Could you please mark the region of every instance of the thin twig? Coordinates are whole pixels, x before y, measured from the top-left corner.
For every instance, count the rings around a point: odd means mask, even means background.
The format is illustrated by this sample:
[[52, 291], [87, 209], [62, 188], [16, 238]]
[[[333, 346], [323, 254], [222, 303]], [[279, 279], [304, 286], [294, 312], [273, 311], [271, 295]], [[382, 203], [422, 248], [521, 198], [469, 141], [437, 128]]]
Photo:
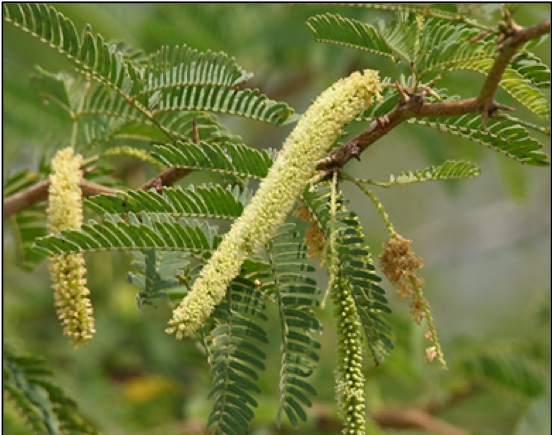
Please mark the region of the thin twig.
[[[50, 184], [49, 180], [44, 180], [24, 190], [4, 199], [3, 204], [3, 219], [7, 219], [14, 214], [33, 206], [34, 205], [47, 200], [49, 185]], [[113, 194], [119, 191], [85, 179], [81, 179], [81, 189], [85, 197], [92, 196], [99, 194]]]

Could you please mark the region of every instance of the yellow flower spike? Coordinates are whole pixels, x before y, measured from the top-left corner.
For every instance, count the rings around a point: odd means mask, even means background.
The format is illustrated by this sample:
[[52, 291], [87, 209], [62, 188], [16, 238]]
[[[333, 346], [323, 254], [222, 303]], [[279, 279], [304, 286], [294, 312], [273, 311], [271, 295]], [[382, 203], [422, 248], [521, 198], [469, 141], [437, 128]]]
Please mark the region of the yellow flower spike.
[[[85, 262], [82, 254], [64, 254], [50, 257], [49, 267], [57, 314], [64, 328], [64, 334], [70, 337], [71, 345], [76, 348], [80, 344], [85, 345], [95, 331], [92, 305], [88, 296], [90, 292], [87, 287]], [[68, 147], [58, 152], [51, 162], [51, 170], [47, 212], [49, 229], [53, 234], [57, 234], [64, 230], [82, 225], [83, 219], [82, 193], [80, 188], [82, 157], [81, 155], [74, 156], [72, 147]]]
[[316, 162], [323, 157], [337, 138], [342, 128], [351, 121], [361, 112], [371, 106], [374, 97], [378, 97], [381, 88], [377, 71], [366, 70], [362, 73], [356, 72], [345, 78], [340, 80], [323, 92], [305, 113], [288, 138], [267, 176], [262, 182], [256, 194], [241, 216], [235, 222], [206, 266], [188, 294], [174, 311], [166, 332], [176, 334], [177, 338], [193, 334], [211, 314], [224, 297], [229, 284], [238, 274], [245, 259], [271, 239], [286, 218], [307, 182], [314, 173]]

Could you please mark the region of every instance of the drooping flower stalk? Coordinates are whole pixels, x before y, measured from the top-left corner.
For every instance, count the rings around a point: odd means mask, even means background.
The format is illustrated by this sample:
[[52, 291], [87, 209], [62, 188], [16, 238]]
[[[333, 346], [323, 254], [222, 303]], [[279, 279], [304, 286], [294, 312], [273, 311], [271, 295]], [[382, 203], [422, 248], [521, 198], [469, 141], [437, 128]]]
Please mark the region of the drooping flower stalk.
[[344, 426], [342, 430], [342, 435], [362, 435], [366, 433], [365, 424], [365, 390], [364, 386], [365, 380], [362, 371], [363, 350], [362, 346], [361, 325], [358, 313], [352, 293], [346, 281], [340, 277], [339, 265], [335, 265], [335, 276], [331, 293], [334, 306], [334, 316], [338, 341], [336, 377], [336, 394], [339, 416]]
[[[95, 331], [92, 305], [88, 296], [90, 292], [87, 286], [85, 261], [82, 254], [64, 254], [50, 257], [49, 269], [53, 288], [57, 314], [64, 328], [64, 334], [70, 337], [71, 345], [76, 348], [80, 344], [85, 345]], [[82, 193], [80, 188], [82, 156], [74, 156], [73, 149], [69, 147], [58, 152], [51, 162], [51, 170], [47, 212], [49, 229], [53, 234], [57, 234], [66, 229], [82, 226], [83, 218]]]
[[341, 79], [321, 94], [306, 112], [288, 138], [267, 176], [262, 182], [256, 194], [241, 216], [237, 219], [204, 269], [189, 293], [174, 311], [173, 317], [169, 323], [168, 333], [175, 333], [178, 339], [191, 334], [211, 315], [215, 308], [222, 300], [230, 283], [238, 274], [245, 259], [270, 240], [283, 223], [310, 177], [314, 174], [316, 162], [323, 157], [337, 138], [341, 129], [362, 111], [370, 107], [375, 97], [379, 95], [380, 85], [377, 71], [366, 70], [362, 73], [356, 72], [347, 78]]
[[423, 259], [411, 249], [411, 245], [412, 241], [404, 238], [399, 234], [397, 234], [384, 244], [384, 248], [380, 256], [380, 266], [383, 272], [394, 286], [398, 289], [398, 297], [411, 299], [410, 306], [413, 319], [417, 324], [421, 325], [424, 318], [427, 323], [427, 328], [424, 334], [427, 339], [434, 345], [426, 349], [426, 361], [430, 363], [433, 359], [437, 358], [444, 368], [447, 368], [443, 353], [441, 348], [436, 329], [430, 310], [429, 303], [423, 293], [424, 279], [418, 276], [416, 270], [424, 267]]

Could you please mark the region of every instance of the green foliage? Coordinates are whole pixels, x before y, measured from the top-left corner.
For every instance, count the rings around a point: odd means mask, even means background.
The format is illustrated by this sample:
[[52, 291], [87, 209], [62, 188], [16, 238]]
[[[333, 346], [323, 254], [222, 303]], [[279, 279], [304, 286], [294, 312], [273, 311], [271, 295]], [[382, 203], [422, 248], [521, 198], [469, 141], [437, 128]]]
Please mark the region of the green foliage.
[[[514, 68], [507, 68], [504, 73], [499, 86], [525, 107], [542, 119], [546, 120], [550, 118], [550, 104], [544, 93], [539, 89], [542, 82], [538, 79], [547, 74], [550, 78], [550, 71], [540, 60], [533, 58], [529, 67], [524, 67], [523, 63], [519, 63], [514, 59]], [[450, 69], [467, 70], [475, 71], [485, 75], [489, 73], [493, 64], [493, 58], [460, 62], [453, 64]]]
[[36, 357], [24, 356], [17, 353], [9, 345], [4, 347], [3, 360], [3, 380], [4, 390], [7, 396], [18, 409], [26, 421], [32, 433], [54, 435], [69, 434], [97, 434], [97, 430], [87, 423], [79, 414], [76, 403], [59, 387], [50, 380], [52, 373], [46, 366], [44, 360]]
[[154, 157], [169, 167], [216, 172], [223, 174], [229, 174], [243, 178], [261, 179], [266, 176], [271, 165], [275, 153], [271, 151], [258, 151], [242, 144], [227, 144], [223, 145], [203, 143], [198, 144], [188, 143], [182, 143], [175, 146], [171, 145], [156, 145]]
[[[263, 294], [258, 291], [255, 282], [247, 278], [248, 274], [246, 270], [243, 275], [235, 279], [230, 287], [225, 300], [219, 305], [205, 328], [204, 335], [204, 342], [208, 350], [213, 386], [209, 396], [215, 402], [207, 424], [213, 428], [213, 434], [246, 434], [254, 414], [251, 408], [257, 408], [257, 402], [251, 393], [259, 394], [260, 390], [256, 383], [259, 378], [257, 371], [265, 369], [265, 353], [259, 348], [259, 344], [268, 343], [266, 333], [258, 320], [265, 320]], [[255, 320], [248, 317], [253, 316]]]
[[157, 298], [167, 298], [166, 290], [172, 289], [178, 285], [180, 281], [175, 277], [183, 273], [183, 269], [190, 262], [186, 259], [186, 255], [178, 252], [158, 252], [153, 250], [142, 253], [138, 251], [132, 252], [137, 259], [133, 264], [137, 271], [127, 273], [127, 280], [141, 289], [136, 298], [138, 307], [141, 308], [145, 305], [153, 305], [153, 300]]
[[[66, 56], [86, 78], [96, 81], [99, 85], [86, 84], [80, 91], [78, 106], [70, 109], [71, 119], [77, 120], [83, 116], [86, 122], [83, 128], [87, 144], [97, 144], [116, 138], [124, 139], [132, 137], [141, 141], [155, 142], [159, 140], [159, 133], [173, 142], [183, 133], [177, 128], [178, 135], [173, 134], [181, 112], [208, 111], [233, 114], [279, 125], [293, 120], [291, 108], [285, 104], [271, 100], [255, 89], [237, 89], [253, 75], [246, 72], [224, 53], [200, 53], [187, 47], [163, 48], [151, 56], [145, 66], [142, 58], [129, 51], [127, 46], [115, 43], [106, 43], [100, 34], [94, 35], [90, 26], [86, 27], [80, 39], [77, 34], [75, 24], [52, 7], [41, 5], [5, 4], [3, 17]], [[69, 110], [70, 91], [64, 77], [51, 77], [44, 92], [65, 108]], [[141, 124], [154, 127], [155, 132], [142, 128]], [[207, 126], [217, 125], [212, 119], [207, 118]]]
[[[382, 280], [376, 275], [369, 249], [366, 244], [362, 228], [355, 213], [346, 210], [344, 198], [339, 198], [340, 210], [336, 215], [337, 223], [339, 268], [347, 287], [351, 289], [374, 363], [378, 365], [382, 363], [393, 348], [393, 340], [391, 331], [384, 315], [391, 312], [383, 289], [377, 283]], [[326, 187], [312, 188], [308, 185], [302, 195], [302, 200], [321, 231], [325, 233], [326, 241], [328, 238], [330, 211], [330, 189]]]
[[549, 166], [549, 156], [542, 151], [543, 147], [538, 140], [530, 135], [525, 127], [508, 119], [489, 119], [487, 130], [481, 130], [481, 121], [478, 115], [468, 114], [467, 115], [425, 119], [410, 119], [406, 121], [429, 127], [457, 136], [465, 138], [494, 150], [518, 162], [530, 165], [541, 166]]
[[229, 187], [225, 189], [220, 186], [200, 186], [194, 187], [193, 185], [186, 189], [178, 187], [170, 188], [163, 188], [161, 195], [154, 190], [147, 192], [141, 190], [128, 192], [118, 195], [97, 195], [86, 200], [86, 205], [99, 214], [122, 215], [129, 213], [138, 213], [145, 210], [149, 213], [158, 216], [162, 214], [176, 218], [192, 217], [201, 218], [232, 220], [241, 215], [244, 205], [248, 203], [252, 193], [248, 188], [240, 189], [237, 185], [233, 188]]
[[537, 365], [533, 359], [528, 356], [522, 347], [518, 346], [494, 344], [494, 346], [469, 353], [458, 362], [458, 369], [470, 377], [481, 383], [487, 383], [490, 387], [499, 389], [499, 391], [529, 398], [537, 398], [545, 392], [544, 375], [542, 368]]
[[312, 403], [309, 397], [316, 395], [316, 391], [307, 380], [312, 375], [319, 359], [318, 352], [320, 344], [313, 336], [322, 333], [322, 327], [313, 310], [319, 304], [316, 298], [319, 292], [315, 281], [303, 272], [311, 272], [315, 269], [303, 263], [306, 256], [306, 246], [300, 241], [301, 234], [296, 230], [294, 225], [288, 224], [282, 226], [267, 247], [268, 260], [271, 274], [266, 273], [262, 281], [261, 290], [273, 302], [277, 304], [279, 313], [282, 342], [281, 350], [282, 354], [279, 387], [280, 398], [277, 421], [280, 422], [282, 411], [284, 411], [293, 426], [299, 428], [299, 420], [306, 421], [306, 414], [304, 407], [311, 407]]
[[469, 179], [477, 177], [481, 172], [480, 168], [473, 162], [448, 160], [441, 165], [428, 167], [421, 170], [413, 171], [404, 171], [396, 176], [391, 174], [388, 182], [374, 182], [370, 180], [363, 180], [357, 179], [357, 181], [365, 183], [372, 184], [383, 187], [388, 187], [394, 185], [401, 185], [413, 183], [444, 180], [459, 179]]
[[[470, 70], [488, 74], [496, 56], [496, 38], [491, 34], [479, 38], [481, 30], [478, 26], [462, 21], [452, 22], [448, 19], [422, 19], [409, 14], [398, 14], [393, 22], [380, 21], [377, 26], [370, 25], [335, 14], [328, 14], [313, 16], [308, 23], [317, 41], [341, 45], [369, 52], [410, 68], [413, 79], [411, 86], [423, 81], [426, 76], [457, 70]], [[482, 128], [479, 116], [469, 114], [464, 116], [443, 118], [443, 123], [438, 120], [410, 118], [408, 122], [415, 122], [489, 146], [510, 157], [527, 164], [548, 165], [547, 157], [542, 151], [543, 145], [519, 124], [514, 125], [503, 119], [494, 121], [487, 132]], [[550, 103], [540, 88], [550, 82], [550, 70], [537, 56], [521, 50], [512, 61], [512, 66], [506, 69], [499, 85], [523, 106], [544, 120], [550, 118]], [[380, 117], [399, 100], [396, 92], [390, 91], [385, 96], [384, 103], [370, 109]], [[446, 90], [441, 90], [439, 99], [446, 100], [458, 98], [446, 95]]]
[[83, 224], [80, 229], [66, 230], [55, 236], [50, 236], [38, 239], [36, 243], [37, 248], [44, 251], [50, 255], [57, 255], [63, 253], [114, 251], [152, 250], [185, 251], [201, 256], [208, 255], [215, 245], [216, 235], [216, 230], [205, 223], [201, 224], [189, 224], [182, 220], [178, 221], [164, 216], [157, 218], [144, 213], [139, 214], [129, 213], [127, 222], [119, 218], [109, 219], [100, 224], [93, 221]]
[[[50, 105], [60, 126], [73, 126], [72, 136], [60, 138], [85, 152], [99, 152], [85, 164], [86, 177], [106, 185], [122, 185], [108, 174], [102, 158], [117, 154], [136, 156], [158, 168], [183, 170], [185, 174], [214, 173], [224, 180], [218, 184], [191, 185], [142, 190], [122, 190], [115, 195], [98, 195], [85, 199], [86, 207], [101, 217], [55, 235], [46, 235], [43, 206], [38, 205], [17, 214], [10, 221], [23, 267], [31, 268], [46, 255], [116, 251], [132, 253], [135, 261], [126, 279], [138, 288], [137, 303], [140, 308], [164, 297], [170, 304], [181, 301], [222, 239], [210, 219], [228, 223], [240, 216], [254, 193], [245, 183], [264, 179], [276, 157], [276, 150], [255, 150], [225, 125], [229, 114], [283, 127], [299, 118], [289, 106], [246, 86], [252, 75], [224, 52], [200, 51], [185, 45], [165, 46], [149, 55], [117, 41], [109, 42], [87, 25], [79, 36], [75, 23], [50, 5], [5, 4], [4, 19], [61, 53], [78, 73], [50, 72], [37, 67], [31, 85], [41, 101]], [[222, 301], [195, 337], [207, 357], [212, 385], [209, 397], [214, 403], [207, 423], [215, 434], [249, 434], [259, 401], [269, 345], [280, 343], [277, 424], [285, 413], [294, 428], [307, 421], [307, 413], [320, 387], [314, 388], [316, 369], [321, 361], [323, 305], [310, 262], [311, 241], [304, 227], [287, 222], [257, 256], [247, 260]], [[372, 8], [396, 12], [393, 19], [372, 24], [330, 13], [311, 17], [307, 23], [317, 41], [356, 49], [388, 59], [399, 68], [396, 77], [382, 77], [385, 86], [399, 80], [411, 93], [427, 90], [427, 102], [452, 101], [459, 98], [433, 86], [437, 75], [459, 70], [488, 74], [497, 52], [495, 34], [480, 35], [487, 28], [461, 14], [456, 6], [368, 5]], [[389, 303], [369, 247], [370, 236], [343, 194], [333, 194], [327, 180], [307, 185], [300, 200], [321, 237], [321, 256], [337, 270], [334, 286], [351, 293], [367, 349], [375, 367], [384, 371], [395, 350], [409, 363], [404, 343], [394, 341], [397, 334]], [[95, 433], [77, 416], [75, 404], [63, 391], [45, 379], [49, 374], [38, 359], [20, 357], [8, 349], [5, 354], [4, 380], [7, 392], [35, 433]], [[549, 164], [541, 142], [529, 130], [544, 131], [542, 126], [507, 116], [491, 119], [484, 131], [479, 114], [407, 120], [491, 148], [517, 162], [543, 167]], [[464, 380], [496, 385], [535, 401], [543, 395], [542, 372], [532, 357], [502, 350], [473, 353], [455, 363]], [[499, 86], [542, 121], [550, 117], [549, 98], [541, 89], [550, 85], [550, 69], [527, 45], [514, 57]], [[356, 181], [385, 187], [418, 182], [476, 178], [482, 170], [473, 162], [447, 159], [443, 164], [391, 175], [388, 182]], [[6, 198], [46, 179], [50, 169], [44, 164], [37, 173], [26, 170], [16, 172], [3, 183]], [[401, 102], [397, 87], [384, 87], [381, 101], [357, 116], [360, 123], [384, 117]], [[210, 23], [212, 41], [221, 41], [228, 30]], [[275, 320], [281, 340], [271, 340], [269, 321]], [[278, 313], [272, 320], [270, 306]]]

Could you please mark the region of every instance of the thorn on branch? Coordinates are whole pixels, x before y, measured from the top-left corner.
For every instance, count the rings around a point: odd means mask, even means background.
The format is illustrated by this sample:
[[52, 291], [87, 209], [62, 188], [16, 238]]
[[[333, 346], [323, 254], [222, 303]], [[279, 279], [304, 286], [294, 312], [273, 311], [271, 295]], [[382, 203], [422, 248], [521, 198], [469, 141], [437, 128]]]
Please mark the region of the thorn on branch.
[[394, 82], [396, 83], [396, 88], [398, 92], [400, 95], [400, 103], [403, 104], [403, 105], [408, 103], [410, 99], [410, 96], [406, 89], [407, 88], [402, 87], [398, 82]]
[[516, 109], [512, 107], [492, 101], [489, 108], [485, 108], [480, 111], [482, 118], [482, 123], [483, 131], [487, 131], [488, 120], [489, 118], [496, 119], [500, 117], [500, 110], [507, 111], [516, 111]]
[[489, 111], [486, 110], [481, 113], [482, 120], [482, 129], [483, 131], [487, 131], [488, 120], [489, 116]]
[[[357, 145], [359, 144], [355, 144], [351, 149], [350, 154], [351, 157], [356, 159], [359, 161], [361, 161], [360, 156], [362, 149]], [[379, 119], [378, 117], [377, 119]]]
[[498, 103], [495, 102], [494, 105], [490, 111], [489, 116], [493, 118], [499, 117], [498, 116], [498, 112], [499, 110], [508, 111], [516, 111], [516, 109], [510, 106]]
[[195, 116], [193, 118], [193, 131], [192, 129], [193, 135], [193, 140], [194, 144], [198, 145], [200, 142], [200, 138], [197, 124], [197, 120]]
[[154, 179], [153, 186], [158, 194], [162, 194], [162, 190], [163, 184], [162, 179], [158, 176]]
[[[390, 123], [390, 121], [388, 116], [387, 114], [382, 117], [376, 117], [376, 119], [375, 119], [379, 127], [386, 133], [389, 131], [388, 127]], [[357, 158], [360, 162], [360, 158], [357, 157]], [[360, 149], [358, 146], [357, 148], [360, 150]]]

